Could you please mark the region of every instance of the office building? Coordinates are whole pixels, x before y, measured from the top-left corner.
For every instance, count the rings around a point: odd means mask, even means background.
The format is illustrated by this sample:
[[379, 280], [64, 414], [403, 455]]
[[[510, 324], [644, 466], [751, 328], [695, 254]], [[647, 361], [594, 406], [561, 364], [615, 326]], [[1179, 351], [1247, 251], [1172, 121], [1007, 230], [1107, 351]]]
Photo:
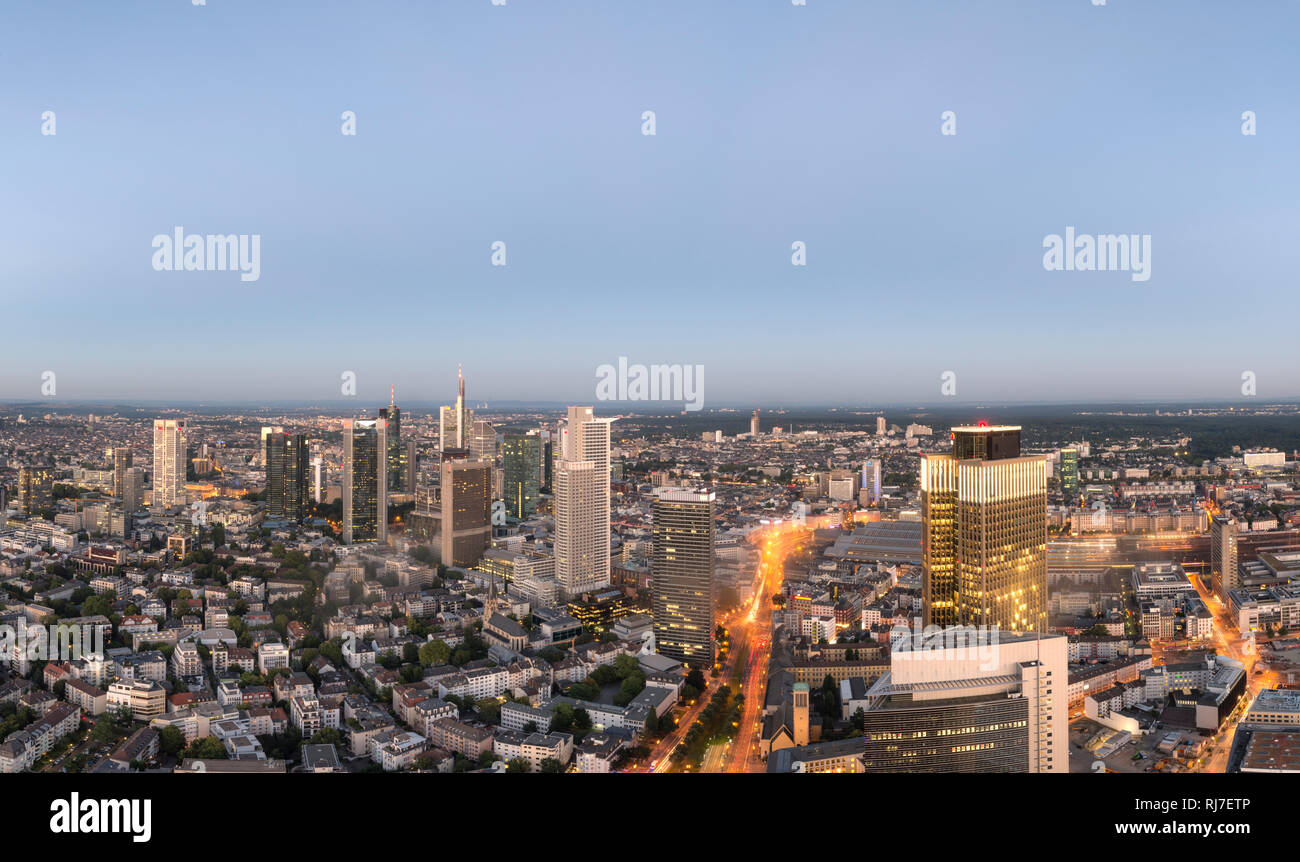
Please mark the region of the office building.
[[610, 495], [609, 472], [610, 419], [595, 419], [592, 407], [569, 407], [565, 424], [560, 436], [560, 454], [556, 461], [554, 496], [556, 577], [564, 598], [568, 599], [585, 592], [609, 586], [610, 580]]
[[308, 504], [308, 466], [309, 452], [305, 434], [288, 434], [281, 431], [268, 434], [264, 437], [264, 461], [266, 468], [266, 493], [267, 517], [274, 520], [284, 520], [300, 523], [307, 514]]
[[866, 691], [864, 770], [869, 773], [911, 772], [930, 773], [986, 772], [1009, 773], [1068, 773], [1068, 640], [1064, 637], [956, 627], [931, 634], [904, 635], [891, 641], [890, 666]]
[[471, 459], [495, 464], [497, 444], [497, 437], [495, 429], [489, 421], [476, 419], [472, 421], [469, 442], [470, 455]]
[[440, 438], [439, 445], [442, 450], [468, 448], [469, 438], [474, 414], [465, 407], [465, 381], [461, 370], [458, 366], [458, 394], [455, 406], [442, 406], [439, 413], [440, 427]]
[[145, 471], [143, 467], [134, 466], [127, 469], [124, 474], [121, 496], [121, 505], [124, 513], [134, 513], [139, 511], [143, 508], [144, 500], [144, 479]]
[[156, 419], [154, 423], [152, 485], [152, 505], [156, 508], [165, 508], [186, 504], [184, 489], [186, 477], [186, 424], [184, 420]]
[[503, 497], [509, 517], [524, 521], [536, 512], [542, 473], [542, 439], [536, 433], [526, 435], [510, 434], [504, 437], [502, 450], [504, 480]]
[[1078, 451], [1073, 448], [1062, 448], [1060, 452], [1060, 485], [1062, 494], [1068, 504], [1078, 496]]
[[387, 422], [387, 489], [390, 494], [407, 491], [407, 452], [401, 437], [401, 409], [395, 403], [395, 388], [392, 388], [390, 398], [390, 405], [379, 410], [379, 418]]
[[714, 600], [714, 539], [715, 493], [708, 489], [660, 488], [653, 504], [652, 524], [653, 629], [658, 653], [697, 667], [707, 666], [713, 662]]
[[1221, 601], [1227, 601], [1229, 593], [1240, 586], [1238, 562], [1238, 526], [1235, 520], [1225, 515], [1214, 515], [1211, 520], [1210, 565], [1210, 572], [1212, 588]]
[[441, 507], [440, 539], [441, 561], [446, 566], [470, 567], [477, 564], [491, 543], [492, 465], [487, 462], [471, 460], [446, 459], [441, 466]]
[[344, 433], [343, 522], [343, 544], [387, 542], [387, 456], [386, 421], [382, 419], [358, 419], [349, 421]]
[[925, 625], [997, 626], [1008, 631], [1045, 631], [1047, 615], [1046, 584], [1046, 488], [1048, 465], [1046, 456], [1021, 456], [1019, 426], [954, 427], [952, 454], [922, 454], [920, 476], [924, 553], [922, 587]]
[[126, 471], [132, 466], [133, 453], [130, 448], [121, 447], [113, 449], [113, 464], [114, 474], [113, 493], [115, 497], [121, 498], [123, 489]]
[[17, 493], [20, 512], [28, 517], [54, 508], [53, 492], [54, 478], [53, 468], [40, 465], [28, 465], [19, 467], [17, 479]]

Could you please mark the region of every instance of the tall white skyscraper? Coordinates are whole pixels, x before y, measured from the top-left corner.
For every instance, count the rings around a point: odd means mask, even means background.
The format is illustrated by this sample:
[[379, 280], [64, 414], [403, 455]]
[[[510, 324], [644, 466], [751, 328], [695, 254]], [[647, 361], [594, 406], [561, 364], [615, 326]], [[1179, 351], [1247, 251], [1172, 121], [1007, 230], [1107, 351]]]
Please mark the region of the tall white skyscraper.
[[560, 454], [556, 461], [554, 483], [556, 581], [566, 598], [610, 585], [610, 424], [612, 419], [594, 417], [592, 407], [570, 407], [566, 422], [560, 434]]
[[323, 458], [318, 455], [311, 458], [313, 481], [312, 492], [314, 501], [319, 504], [322, 497], [322, 480]]
[[497, 432], [490, 422], [483, 420], [473, 420], [472, 425], [472, 431], [469, 440], [470, 457], [475, 460], [480, 460], [495, 463], [497, 452]]
[[186, 452], [185, 420], [156, 419], [154, 423], [153, 458], [152, 477], [153, 489], [152, 504], [156, 507], [167, 507], [185, 504]]
[[465, 408], [465, 381], [460, 368], [458, 366], [458, 394], [455, 406], [441, 406], [439, 413], [440, 443], [442, 450], [469, 448], [473, 419], [473, 412]]

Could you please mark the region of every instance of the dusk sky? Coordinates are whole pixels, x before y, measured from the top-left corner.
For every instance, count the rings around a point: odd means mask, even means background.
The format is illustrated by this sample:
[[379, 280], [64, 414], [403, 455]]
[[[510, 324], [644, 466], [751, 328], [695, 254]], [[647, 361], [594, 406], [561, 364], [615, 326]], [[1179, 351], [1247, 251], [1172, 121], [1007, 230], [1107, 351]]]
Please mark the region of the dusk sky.
[[[341, 372], [356, 372], [360, 401], [453, 399], [457, 363], [464, 363], [470, 399], [593, 402], [597, 366], [619, 360], [705, 366], [705, 405], [941, 403], [940, 375], [955, 371], [959, 401], [1239, 399], [1242, 371], [1254, 370], [1262, 400], [1300, 397], [1293, 303], [1300, 257], [1300, 117], [1294, 111], [1300, 12], [1283, 4], [1109, 1], [897, 3], [767, 0], [656, 2], [285, 2], [169, 0], [165, 2], [47, 2], [8, 9], [0, 26], [1, 136], [0, 284], [6, 327], [0, 399], [39, 400], [42, 371], [56, 372], [57, 399], [338, 400]], [[260, 280], [244, 283], [237, 272], [154, 271], [152, 239], [179, 226], [194, 234], [260, 234]], [[1045, 271], [1044, 236], [1077, 232], [1151, 235], [1151, 274]], [[491, 244], [506, 242], [508, 266], [491, 266]], [[791, 265], [792, 242], [807, 243], [807, 266]], [[342, 112], [355, 111], [357, 135], [341, 135]], [[941, 135], [942, 112], [955, 111], [957, 135]], [[1256, 112], [1257, 135], [1242, 135], [1242, 112]], [[642, 112], [655, 111], [656, 135], [642, 135]], [[56, 113], [56, 135], [41, 134], [44, 111]]]

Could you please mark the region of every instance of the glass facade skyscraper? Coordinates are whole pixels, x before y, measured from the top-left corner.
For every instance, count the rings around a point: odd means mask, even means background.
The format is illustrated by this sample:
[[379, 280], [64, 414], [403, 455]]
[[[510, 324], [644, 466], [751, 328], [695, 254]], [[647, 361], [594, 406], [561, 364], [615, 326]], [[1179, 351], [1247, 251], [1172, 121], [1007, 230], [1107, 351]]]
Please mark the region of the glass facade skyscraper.
[[660, 488], [653, 505], [651, 574], [653, 579], [653, 627], [657, 651], [662, 655], [702, 668], [713, 663], [714, 595], [714, 525], [715, 493], [706, 489]]
[[347, 544], [387, 542], [387, 458], [386, 419], [359, 419], [349, 422], [344, 434], [343, 527], [343, 542]]
[[521, 520], [527, 519], [536, 512], [539, 492], [542, 463], [542, 439], [536, 434], [523, 435], [509, 434], [504, 437], [502, 449], [504, 482], [503, 495], [509, 517]]
[[922, 454], [920, 475], [923, 530], [923, 612], [925, 625], [997, 626], [1006, 631], [1045, 631], [1047, 616], [1046, 587], [1046, 505], [1047, 457], [1020, 455], [1020, 428], [1015, 426], [953, 428], [953, 454]]
[[306, 514], [310, 484], [308, 444], [305, 434], [289, 434], [281, 432], [273, 432], [266, 435], [264, 442], [265, 450], [267, 516], [272, 519], [281, 519], [300, 523]]

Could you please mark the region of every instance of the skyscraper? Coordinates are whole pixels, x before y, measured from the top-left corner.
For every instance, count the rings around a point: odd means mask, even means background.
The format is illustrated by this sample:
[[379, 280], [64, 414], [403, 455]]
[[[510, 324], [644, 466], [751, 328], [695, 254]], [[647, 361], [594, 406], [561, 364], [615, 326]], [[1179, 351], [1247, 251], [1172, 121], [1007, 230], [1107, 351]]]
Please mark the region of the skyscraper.
[[403, 466], [404, 470], [404, 479], [403, 490], [411, 495], [415, 493], [418, 480], [418, 451], [416, 438], [411, 436], [405, 441]]
[[542, 441], [540, 436], [534, 433], [525, 435], [509, 434], [504, 437], [503, 448], [504, 498], [508, 515], [514, 519], [525, 520], [536, 512], [541, 473]]
[[1222, 602], [1228, 603], [1228, 593], [1240, 585], [1238, 565], [1238, 525], [1233, 518], [1220, 514], [1211, 518], [1210, 567], [1212, 589]]
[[30, 517], [42, 511], [52, 509], [54, 505], [53, 498], [54, 473], [52, 468], [42, 465], [19, 466], [17, 480], [17, 488], [19, 508], [23, 515]]
[[143, 507], [144, 468], [134, 466], [127, 469], [124, 474], [122, 492], [120, 498], [123, 512], [129, 514], [140, 511]]
[[1061, 488], [1062, 494], [1068, 505], [1078, 497], [1078, 450], [1071, 447], [1060, 449], [1061, 479]]
[[1046, 485], [1048, 466], [1046, 456], [1021, 456], [1019, 426], [954, 427], [952, 454], [922, 454], [920, 479], [923, 528], [923, 609], [925, 625], [999, 626], [1007, 632], [1045, 631], [1046, 622]]
[[759, 409], [756, 408], [751, 416], [750, 431], [751, 436], [757, 437], [760, 433], [760, 428]]
[[312, 498], [315, 503], [320, 504], [323, 491], [323, 458], [318, 455], [311, 458], [312, 476]]
[[113, 457], [114, 479], [113, 492], [114, 496], [120, 498], [123, 492], [123, 486], [126, 472], [132, 465], [133, 454], [131, 448], [122, 447], [113, 449]]
[[281, 519], [300, 523], [307, 512], [309, 476], [308, 470], [309, 456], [307, 440], [305, 434], [291, 434], [276, 432], [267, 435], [264, 442], [267, 483], [266, 488], [267, 516], [273, 519]]
[[872, 459], [864, 462], [861, 473], [861, 488], [870, 491], [870, 505], [879, 506], [882, 491], [881, 472], [881, 459]]
[[495, 429], [489, 421], [475, 419], [471, 425], [472, 430], [469, 440], [470, 455], [472, 459], [484, 461], [495, 464], [497, 438]]
[[473, 413], [465, 408], [465, 381], [461, 370], [458, 366], [458, 394], [455, 406], [442, 406], [439, 413], [440, 427], [440, 446], [442, 450], [468, 448]]
[[707, 666], [713, 662], [714, 596], [714, 526], [715, 494], [711, 489], [659, 488], [653, 507], [651, 572], [653, 580], [653, 627], [658, 653], [697, 667]]
[[349, 421], [344, 432], [343, 523], [343, 544], [352, 544], [376, 542], [381, 544], [387, 542], [387, 456], [386, 421], [382, 419], [359, 419]]
[[441, 464], [440, 545], [440, 558], [443, 565], [469, 567], [478, 564], [491, 541], [491, 518], [493, 466], [488, 462], [473, 460], [447, 459]]
[[610, 582], [610, 502], [609, 471], [610, 419], [596, 419], [593, 414], [593, 407], [569, 407], [565, 425], [560, 436], [560, 454], [556, 460], [554, 497], [556, 578], [566, 599], [594, 589], [608, 586]]
[[406, 450], [401, 441], [401, 410], [395, 403], [395, 386], [390, 393], [390, 405], [379, 410], [379, 418], [387, 421], [387, 459], [388, 471], [387, 486], [389, 494], [406, 490]]
[[186, 424], [184, 420], [156, 419], [154, 424], [152, 483], [152, 505], [158, 509], [185, 504], [184, 486], [186, 475]]

